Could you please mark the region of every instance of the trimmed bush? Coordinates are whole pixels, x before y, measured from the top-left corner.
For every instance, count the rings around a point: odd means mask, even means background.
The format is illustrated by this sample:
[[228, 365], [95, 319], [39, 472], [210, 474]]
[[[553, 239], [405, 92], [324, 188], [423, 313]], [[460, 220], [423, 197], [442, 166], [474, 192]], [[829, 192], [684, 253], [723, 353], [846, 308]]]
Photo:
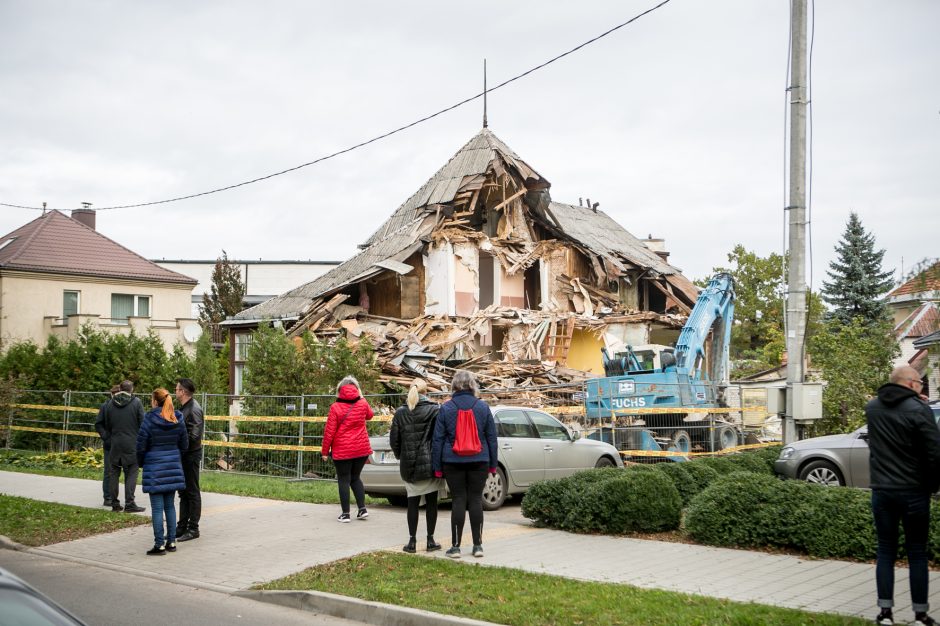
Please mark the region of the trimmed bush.
[[692, 461], [683, 464], [689, 474], [695, 482], [697, 492], [702, 492], [705, 488], [719, 477], [718, 472], [710, 466], [698, 462]]
[[779, 493], [780, 481], [768, 476], [746, 472], [738, 472], [720, 477], [699, 494], [693, 498], [686, 511], [684, 522], [687, 533], [696, 540], [711, 545], [749, 547], [754, 546], [775, 545], [773, 539], [780, 515], [778, 510], [780, 502]]
[[872, 559], [875, 553], [876, 543], [870, 505], [870, 492], [854, 489], [825, 487], [798, 481], [781, 481], [769, 476], [753, 473], [736, 472], [720, 478], [692, 500], [686, 511], [684, 522], [686, 531], [697, 541], [712, 545], [740, 547], [772, 546], [794, 549], [822, 558], [836, 558]]
[[666, 475], [672, 481], [680, 496], [683, 507], [688, 505], [692, 498], [700, 491], [697, 483], [688, 469], [690, 463], [684, 462], [665, 462], [654, 465], [655, 469]]
[[590, 486], [597, 483], [616, 479], [624, 475], [624, 469], [612, 468], [591, 469], [579, 472], [571, 476], [559, 479], [552, 479], [536, 482], [527, 491], [521, 505], [521, 511], [524, 517], [531, 519], [539, 525], [562, 527], [576, 499]]
[[614, 534], [671, 530], [678, 528], [682, 505], [681, 498], [678, 491], [669, 478], [660, 471], [625, 471], [620, 478], [596, 482], [577, 492], [562, 528], [585, 532], [597, 531]]

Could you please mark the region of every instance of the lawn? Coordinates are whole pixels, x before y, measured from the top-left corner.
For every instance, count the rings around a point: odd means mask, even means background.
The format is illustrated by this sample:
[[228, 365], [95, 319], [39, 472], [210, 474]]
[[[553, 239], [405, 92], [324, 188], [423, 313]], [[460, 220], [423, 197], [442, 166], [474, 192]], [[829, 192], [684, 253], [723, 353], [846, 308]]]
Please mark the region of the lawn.
[[78, 539], [88, 536], [115, 531], [123, 528], [151, 523], [149, 518], [140, 516], [54, 503], [38, 501], [25, 498], [0, 494], [0, 535], [4, 535], [18, 543], [30, 546], [40, 546]]
[[749, 603], [743, 603], [657, 590], [645, 590], [622, 584], [588, 582], [506, 568], [483, 566], [415, 555], [381, 552], [359, 556], [313, 568], [257, 587], [264, 590], [315, 590], [374, 601], [515, 626], [537, 626], [563, 624], [671, 625], [677, 624], [730, 625], [782, 624], [795, 625], [867, 625], [867, 620], [837, 615], [810, 613]]
[[[215, 472], [202, 472], [200, 479], [201, 491], [254, 497], [322, 504], [339, 504], [337, 487], [335, 481], [325, 480], [292, 480], [283, 478]], [[20, 451], [0, 450], [0, 471], [13, 471], [45, 475], [98, 480], [102, 478], [102, 469], [84, 465], [70, 465], [62, 462], [74, 457], [63, 455], [45, 455], [40, 463], [31, 461], [35, 453]], [[384, 499], [375, 500], [367, 497], [367, 504], [384, 503]]]

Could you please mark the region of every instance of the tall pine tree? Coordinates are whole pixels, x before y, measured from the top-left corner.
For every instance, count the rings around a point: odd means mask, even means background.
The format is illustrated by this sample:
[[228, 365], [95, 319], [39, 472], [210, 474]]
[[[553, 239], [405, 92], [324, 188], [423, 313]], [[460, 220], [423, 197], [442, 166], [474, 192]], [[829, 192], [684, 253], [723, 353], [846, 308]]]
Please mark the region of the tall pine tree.
[[847, 324], [855, 317], [860, 317], [867, 326], [883, 321], [887, 316], [887, 308], [882, 298], [892, 287], [891, 272], [882, 271], [884, 250], [875, 250], [874, 236], [866, 232], [856, 213], [852, 211], [842, 238], [836, 247], [837, 259], [833, 260], [827, 273], [829, 280], [823, 283], [823, 298], [832, 308], [831, 317]]
[[222, 250], [222, 256], [218, 258], [212, 272], [212, 282], [209, 293], [204, 294], [203, 306], [200, 312], [200, 321], [205, 328], [210, 328], [225, 320], [227, 316], [234, 315], [242, 310], [246, 287], [242, 280], [239, 267], [228, 260], [226, 252]]

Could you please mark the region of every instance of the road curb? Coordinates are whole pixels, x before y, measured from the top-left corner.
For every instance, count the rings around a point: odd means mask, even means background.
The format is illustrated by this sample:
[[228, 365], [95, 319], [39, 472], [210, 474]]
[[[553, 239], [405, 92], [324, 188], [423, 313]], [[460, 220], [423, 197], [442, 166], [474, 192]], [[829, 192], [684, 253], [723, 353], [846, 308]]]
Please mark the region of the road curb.
[[493, 623], [472, 619], [446, 615], [423, 610], [369, 601], [319, 591], [267, 591], [245, 590], [236, 592], [232, 595], [302, 610], [314, 612], [380, 626], [493, 626]]
[[28, 546], [23, 545], [16, 542], [4, 535], [0, 535], [0, 549], [4, 549], [18, 551], [25, 551], [29, 549]]

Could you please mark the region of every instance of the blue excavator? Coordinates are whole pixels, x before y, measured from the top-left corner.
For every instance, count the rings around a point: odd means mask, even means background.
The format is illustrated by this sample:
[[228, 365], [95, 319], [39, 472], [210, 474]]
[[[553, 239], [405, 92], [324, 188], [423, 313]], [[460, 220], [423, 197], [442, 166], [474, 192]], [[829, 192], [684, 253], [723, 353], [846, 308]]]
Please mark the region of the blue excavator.
[[695, 450], [714, 451], [736, 445], [741, 432], [723, 417], [724, 394], [729, 372], [729, 344], [733, 319], [735, 294], [732, 277], [724, 272], [714, 276], [700, 293], [674, 348], [665, 348], [659, 353], [658, 366], [646, 370], [630, 345], [625, 351], [611, 355], [602, 347], [605, 377], [588, 380], [585, 395], [586, 417], [593, 422], [610, 424], [600, 435], [622, 450], [669, 450], [683, 453]]

